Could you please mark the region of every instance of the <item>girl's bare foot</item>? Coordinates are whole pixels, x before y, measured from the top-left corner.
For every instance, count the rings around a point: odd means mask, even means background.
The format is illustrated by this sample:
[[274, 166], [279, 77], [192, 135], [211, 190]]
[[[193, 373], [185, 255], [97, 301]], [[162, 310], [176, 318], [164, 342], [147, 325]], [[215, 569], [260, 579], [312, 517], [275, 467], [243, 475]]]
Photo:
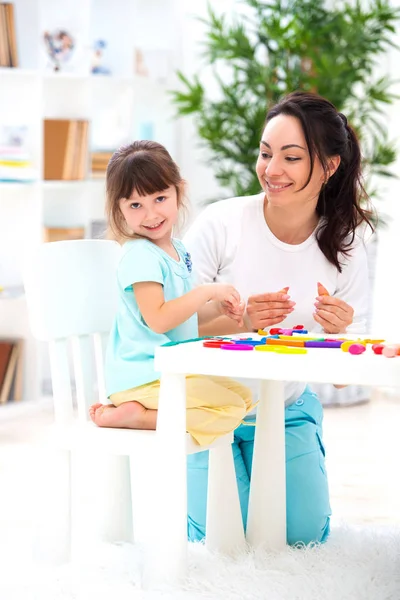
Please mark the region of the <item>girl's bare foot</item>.
[[106, 406], [99, 403], [95, 403], [97, 404], [93, 404], [89, 409], [89, 415], [92, 421], [95, 422], [95, 414], [98, 409], [103, 406]]
[[101, 427], [107, 427], [124, 428], [152, 430], [156, 428], [157, 414], [157, 410], [146, 409], [144, 406], [137, 402], [132, 401], [124, 403], [117, 407], [110, 405], [95, 404], [90, 407], [89, 412], [91, 418], [94, 423]]

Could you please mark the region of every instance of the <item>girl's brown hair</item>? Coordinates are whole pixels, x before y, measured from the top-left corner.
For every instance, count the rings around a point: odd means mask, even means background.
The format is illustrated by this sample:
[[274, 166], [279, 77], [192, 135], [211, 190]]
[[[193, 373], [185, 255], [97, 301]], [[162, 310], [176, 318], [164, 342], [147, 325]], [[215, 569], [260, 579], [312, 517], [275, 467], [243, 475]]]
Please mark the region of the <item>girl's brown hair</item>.
[[109, 162], [106, 173], [106, 213], [109, 229], [113, 237], [119, 241], [138, 237], [128, 229], [120, 208], [120, 199], [129, 198], [134, 190], [141, 196], [148, 195], [163, 191], [172, 186], [176, 188], [179, 209], [184, 206], [184, 183], [178, 167], [164, 146], [156, 142], [144, 140], [140, 140], [121, 147], [114, 153]]
[[315, 94], [298, 91], [286, 96], [268, 112], [266, 123], [278, 115], [285, 115], [297, 118], [302, 127], [311, 161], [310, 172], [303, 189], [308, 185], [312, 177], [314, 158], [318, 159], [327, 174], [329, 157], [340, 156], [340, 163], [337, 170], [321, 188], [317, 205], [317, 212], [323, 221], [317, 232], [317, 240], [320, 248], [327, 259], [341, 272], [342, 268], [340, 258], [350, 252], [358, 226], [364, 223], [373, 229], [371, 212], [363, 207], [368, 203], [369, 199], [363, 185], [361, 169], [361, 151], [357, 136], [344, 115], [338, 112], [333, 104], [326, 99]]

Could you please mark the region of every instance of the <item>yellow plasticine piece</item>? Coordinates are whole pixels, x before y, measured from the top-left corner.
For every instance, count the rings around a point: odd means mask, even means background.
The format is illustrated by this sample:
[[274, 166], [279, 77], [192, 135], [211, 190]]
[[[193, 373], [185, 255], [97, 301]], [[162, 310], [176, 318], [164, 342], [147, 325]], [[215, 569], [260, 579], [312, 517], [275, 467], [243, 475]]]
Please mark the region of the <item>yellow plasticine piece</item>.
[[365, 339], [364, 338], [363, 343], [368, 344], [378, 344], [383, 343], [386, 341], [383, 339]]
[[259, 334], [257, 335], [264, 336], [268, 335], [268, 332], [264, 330], [260, 329], [259, 329], [257, 333]]
[[279, 346], [275, 347], [275, 353], [288, 354], [304, 354], [308, 353], [306, 348], [296, 347]]
[[276, 348], [275, 346], [260, 345], [257, 345], [253, 348], [257, 351], [272, 352], [274, 352]]
[[307, 348], [292, 347], [282, 346], [274, 346], [260, 345], [255, 347], [256, 351], [268, 352], [272, 352], [284, 354], [307, 354]]

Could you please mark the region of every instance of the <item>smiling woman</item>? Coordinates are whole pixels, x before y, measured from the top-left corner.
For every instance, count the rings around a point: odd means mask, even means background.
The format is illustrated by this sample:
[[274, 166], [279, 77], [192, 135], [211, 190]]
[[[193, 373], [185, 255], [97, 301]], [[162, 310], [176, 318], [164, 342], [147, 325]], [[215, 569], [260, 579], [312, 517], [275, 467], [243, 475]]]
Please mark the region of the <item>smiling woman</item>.
[[[262, 132], [256, 171], [263, 192], [254, 196], [234, 198], [210, 205], [195, 221], [184, 240], [192, 256], [196, 283], [231, 282], [247, 302], [243, 328], [221, 316], [199, 329], [201, 333], [218, 335], [262, 329], [279, 324], [283, 328], [290, 328], [299, 323], [313, 331], [364, 333], [368, 306], [368, 282], [367, 259], [360, 226], [368, 224], [368, 214], [359, 207], [365, 195], [361, 180], [361, 160], [359, 144], [345, 117], [327, 100], [313, 94], [298, 92], [287, 96], [269, 112]], [[287, 532], [289, 542], [324, 541], [329, 533], [330, 506], [322, 438], [322, 408], [317, 396], [303, 383], [286, 384]], [[201, 539], [205, 534], [208, 455], [200, 453], [189, 458], [189, 533], [192, 539]], [[246, 525], [248, 498], [255, 428], [242, 425], [236, 430], [233, 447], [244, 521]], [[326, 288], [327, 294], [318, 292], [318, 281]], [[255, 415], [246, 417], [247, 425], [254, 424]], [[255, 396], [259, 391], [247, 380]]]

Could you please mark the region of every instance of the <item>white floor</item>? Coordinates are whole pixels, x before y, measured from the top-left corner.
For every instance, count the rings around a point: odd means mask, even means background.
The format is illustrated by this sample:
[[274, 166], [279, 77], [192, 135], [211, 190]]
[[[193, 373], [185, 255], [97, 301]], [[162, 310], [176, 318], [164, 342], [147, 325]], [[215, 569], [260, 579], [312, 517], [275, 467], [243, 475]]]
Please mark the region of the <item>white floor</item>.
[[77, 570], [48, 571], [46, 575], [27, 569], [30, 555], [31, 498], [34, 487], [31, 445], [43, 432], [52, 419], [50, 399], [44, 399], [36, 406], [32, 404], [0, 406], [0, 566], [14, 565], [5, 569], [0, 581], [0, 597], [5, 600], [86, 600], [116, 597], [120, 600], [142, 598], [156, 600], [163, 598], [227, 598], [237, 600], [263, 598], [270, 600], [323, 600], [400, 600], [400, 482], [398, 464], [400, 453], [400, 437], [397, 430], [400, 420], [400, 397], [381, 392], [375, 394], [371, 403], [355, 407], [325, 409], [325, 439], [333, 515], [333, 532], [331, 541], [322, 548], [301, 552], [288, 551], [278, 556], [256, 554], [245, 557], [237, 564], [208, 556], [203, 547], [191, 549], [191, 578], [186, 587], [153, 595], [138, 589], [138, 578], [130, 570], [135, 551], [131, 548], [106, 546], [98, 557], [85, 557], [87, 565]]

